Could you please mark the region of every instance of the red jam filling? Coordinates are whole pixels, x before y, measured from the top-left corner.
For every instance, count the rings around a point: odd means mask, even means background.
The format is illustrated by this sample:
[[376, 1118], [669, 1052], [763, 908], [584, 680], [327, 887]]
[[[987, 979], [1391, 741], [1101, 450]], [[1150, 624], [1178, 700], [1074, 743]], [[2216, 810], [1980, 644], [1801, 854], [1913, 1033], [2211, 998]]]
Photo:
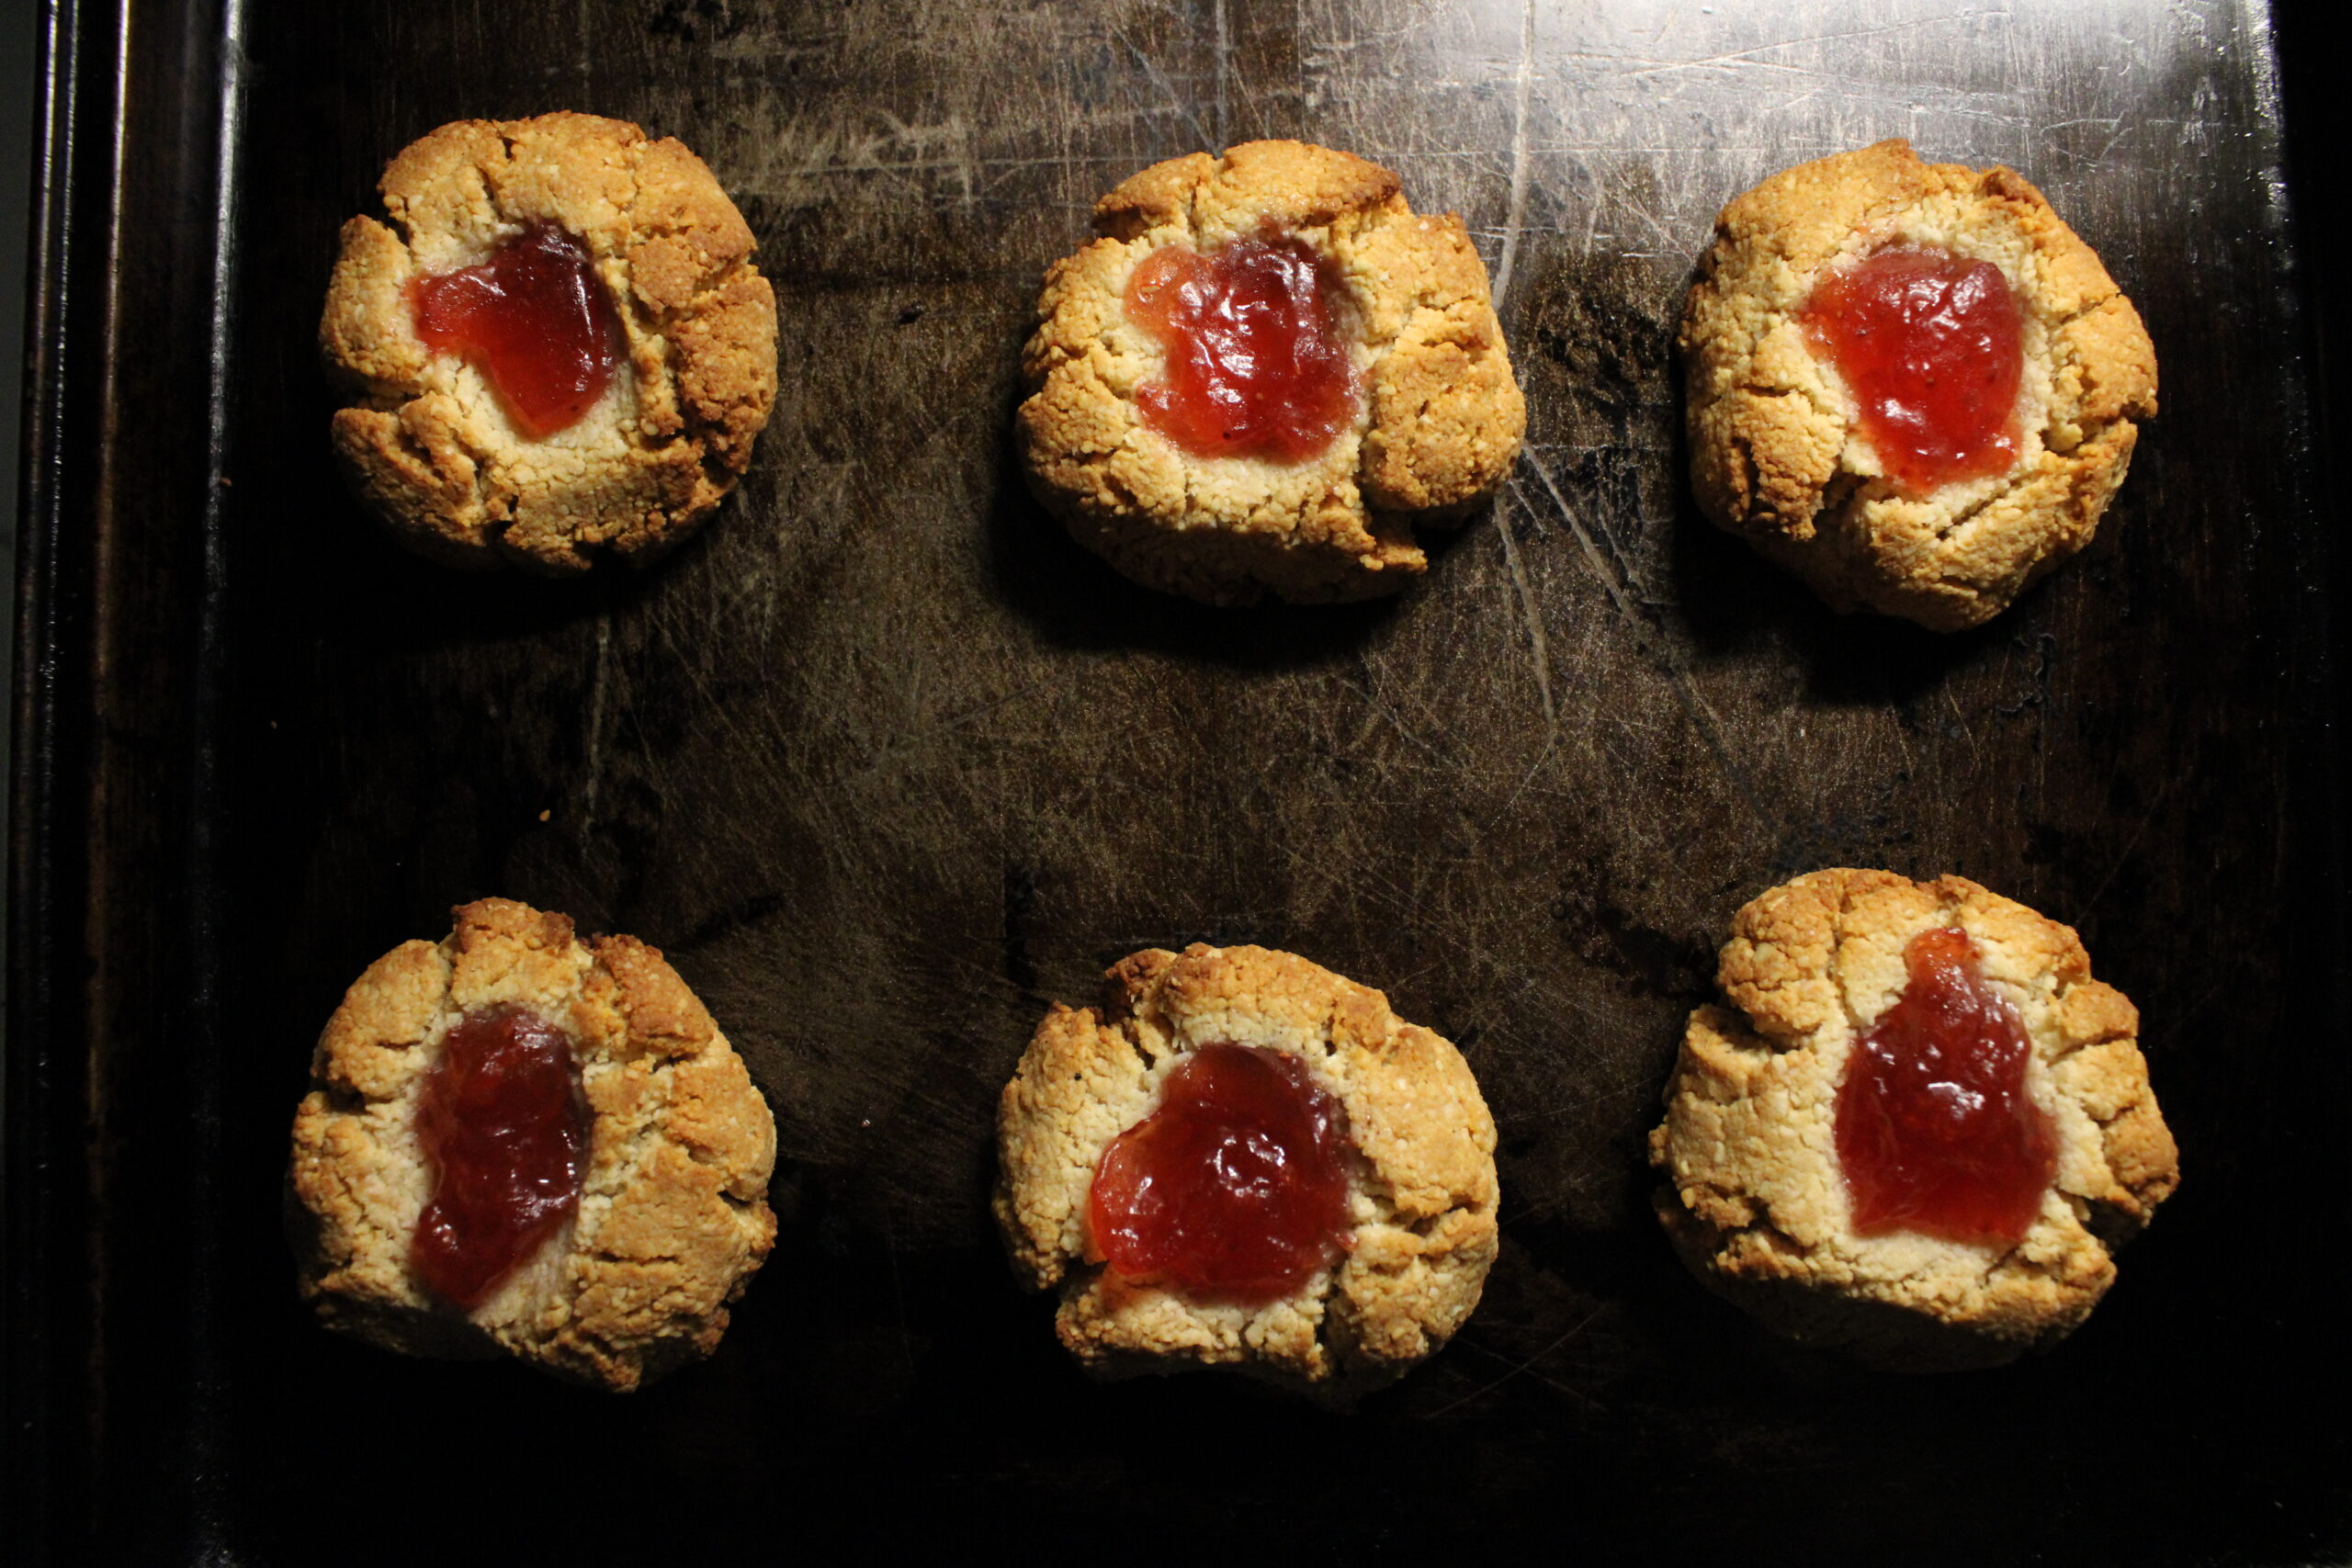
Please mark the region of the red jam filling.
[[1856, 1045], [1838, 1095], [1835, 1136], [1858, 1234], [1910, 1231], [1955, 1241], [2014, 1246], [2031, 1226], [2055, 1173], [2055, 1141], [2049, 1121], [2024, 1088], [2031, 1044], [2015, 1010], [1984, 979], [1974, 947], [1963, 931], [1947, 928], [1922, 932], [1905, 950], [1909, 978], [1901, 995]]
[[413, 280], [407, 287], [419, 335], [433, 350], [463, 355], [483, 371], [518, 429], [534, 440], [551, 435], [577, 423], [604, 395], [617, 362], [618, 324], [611, 299], [581, 241], [550, 220], [537, 220], [480, 265]]
[[445, 1036], [443, 1056], [424, 1084], [415, 1124], [435, 1183], [412, 1245], [412, 1263], [417, 1274], [435, 1294], [464, 1310], [475, 1308], [571, 1214], [578, 1201], [589, 1128], [571, 1042], [566, 1032], [534, 1013], [506, 1005], [468, 1013]]
[[1351, 1148], [1343, 1109], [1300, 1058], [1288, 1053], [1219, 1043], [1190, 1052], [1166, 1077], [1158, 1111], [1112, 1141], [1099, 1162], [1089, 1200], [1091, 1232], [1111, 1269], [1121, 1277], [1162, 1282], [1198, 1297], [1260, 1304], [1289, 1295], [1344, 1254], [1350, 1240], [1349, 1173]]
[[1146, 423], [1187, 451], [1201, 456], [1256, 457], [1294, 463], [1317, 456], [1355, 415], [1358, 393], [1348, 347], [1337, 335], [1327, 265], [1303, 240], [1269, 233], [1205, 252], [1163, 247], [1136, 268], [1125, 291], [1125, 309], [1163, 345], [1168, 356], [1165, 380], [1140, 388], [1136, 398]]
[[1800, 317], [1815, 347], [1826, 351], [1860, 405], [1860, 423], [1889, 478], [1905, 492], [1921, 496], [1945, 484], [2005, 472], [2018, 457], [2017, 402], [2023, 369], [2021, 326], [2014, 295], [1998, 267], [1940, 249], [1901, 247], [1881, 251], [1853, 266], [1831, 273], [1817, 283]]

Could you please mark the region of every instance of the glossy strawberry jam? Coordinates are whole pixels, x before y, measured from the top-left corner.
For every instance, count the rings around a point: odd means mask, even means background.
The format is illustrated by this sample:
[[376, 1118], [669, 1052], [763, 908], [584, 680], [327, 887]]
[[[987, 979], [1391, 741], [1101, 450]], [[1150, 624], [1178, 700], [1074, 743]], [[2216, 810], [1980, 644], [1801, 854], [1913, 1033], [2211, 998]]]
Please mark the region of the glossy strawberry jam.
[[1802, 313], [1803, 325], [1817, 348], [1826, 352], [1859, 403], [1860, 425], [1889, 478], [1904, 491], [1918, 497], [1947, 483], [2000, 473], [2018, 457], [2018, 397], [2023, 373], [2022, 328], [2014, 294], [1997, 266], [1930, 247], [1885, 249], [1818, 282]]
[[1298, 1055], [1219, 1042], [1193, 1050], [1166, 1076], [1159, 1109], [1113, 1141], [1098, 1163], [1089, 1201], [1091, 1232], [1110, 1268], [1120, 1276], [1164, 1283], [1198, 1297], [1261, 1304], [1288, 1295], [1344, 1254], [1350, 1238], [1349, 1172], [1351, 1152], [1343, 1109]]
[[1339, 337], [1327, 266], [1304, 240], [1267, 233], [1202, 253], [1171, 246], [1158, 251], [1136, 268], [1125, 290], [1125, 310], [1160, 342], [1168, 355], [1165, 379], [1141, 387], [1136, 399], [1147, 424], [1193, 455], [1261, 457], [1282, 462], [1300, 462], [1320, 454], [1356, 414], [1358, 390], [1347, 344]]
[[1836, 1143], [1859, 1234], [1911, 1231], [1951, 1240], [2012, 1246], [2022, 1238], [2039, 1213], [2055, 1171], [2055, 1140], [2047, 1115], [2030, 1100], [2024, 1082], [2031, 1045], [2018, 1014], [1984, 979], [1975, 948], [1963, 931], [1947, 928], [1920, 933], [1905, 949], [1908, 981], [1900, 996], [1862, 1037], [1850, 1056], [1837, 1106]]
[[610, 297], [581, 241], [550, 220], [537, 220], [479, 265], [413, 280], [408, 287], [417, 331], [429, 348], [464, 355], [486, 376], [518, 430], [532, 439], [545, 438], [576, 423], [605, 394], [618, 359], [618, 324]]
[[434, 1293], [465, 1310], [477, 1306], [572, 1214], [578, 1201], [588, 1138], [588, 1122], [570, 1037], [536, 1013], [507, 1005], [467, 1013], [446, 1035], [442, 1057], [427, 1079], [417, 1111], [416, 1130], [435, 1183], [413, 1239], [411, 1263]]

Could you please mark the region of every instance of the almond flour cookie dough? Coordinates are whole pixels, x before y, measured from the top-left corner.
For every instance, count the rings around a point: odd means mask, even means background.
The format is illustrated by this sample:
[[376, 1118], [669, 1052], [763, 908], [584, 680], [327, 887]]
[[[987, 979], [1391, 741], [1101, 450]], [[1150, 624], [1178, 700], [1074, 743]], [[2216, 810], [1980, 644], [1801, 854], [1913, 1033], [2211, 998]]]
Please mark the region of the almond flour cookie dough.
[[[1223, 1364], [1341, 1400], [1396, 1377], [1440, 1348], [1474, 1310], [1497, 1249], [1496, 1130], [1466, 1063], [1450, 1042], [1396, 1017], [1382, 995], [1284, 952], [1193, 945], [1183, 953], [1141, 951], [1110, 969], [1101, 1009], [1054, 1007], [1040, 1025], [1000, 1102], [1000, 1175], [993, 1205], [1017, 1275], [1034, 1290], [1060, 1289], [1057, 1325], [1061, 1342], [1091, 1370], [1112, 1375]], [[1344, 1235], [1336, 1260], [1277, 1300], [1215, 1299], [1111, 1269], [1090, 1224], [1091, 1191], [1112, 1143], [1165, 1108], [1164, 1086], [1198, 1054], [1237, 1046], [1286, 1054], [1345, 1110]]]
[[[2085, 1319], [2116, 1277], [2110, 1249], [2135, 1234], [2177, 1183], [2177, 1150], [2150, 1089], [2132, 1002], [2092, 975], [2074, 931], [1956, 875], [1921, 884], [1882, 871], [1838, 869], [1813, 873], [1761, 895], [1737, 913], [1718, 969], [1726, 1005], [1703, 1006], [1692, 1013], [1649, 1151], [1661, 1178], [1657, 1210], [1684, 1260], [1702, 1281], [1780, 1332], [1892, 1369], [1923, 1371], [1996, 1365], [2061, 1338]], [[1856, 1173], [1841, 1168], [1840, 1094], [1868, 1040], [1912, 985], [1905, 951], [1925, 933], [1962, 931], [1978, 957], [1983, 983], [2024, 1027], [2023, 1094], [2046, 1120], [2050, 1184], [2029, 1194], [2021, 1240], [1955, 1241], [1902, 1224], [1859, 1232]]]
[[[1132, 176], [1096, 204], [1098, 239], [1049, 269], [1023, 367], [1029, 395], [1017, 414], [1017, 436], [1034, 491], [1080, 541], [1138, 583], [1213, 604], [1250, 604], [1268, 592], [1293, 602], [1354, 600], [1395, 592], [1427, 568], [1414, 526], [1457, 522], [1504, 479], [1520, 446], [1526, 417], [1481, 263], [1458, 217], [1412, 214], [1394, 173], [1347, 153], [1292, 141], [1260, 141], [1164, 162]], [[1130, 310], [1137, 271], [1171, 246], [1209, 257], [1266, 237], [1300, 242], [1319, 263], [1332, 344], [1354, 378], [1355, 400], [1321, 451], [1292, 461], [1252, 456], [1195, 455], [1148, 421], [1145, 407], [1170, 376], [1170, 348]]]
[[[2126, 473], [2140, 420], [2156, 412], [2155, 354], [2138, 315], [2091, 251], [2014, 170], [1922, 164], [1903, 140], [1892, 140], [1779, 173], [1724, 207], [1680, 325], [1693, 490], [1705, 515], [1804, 580], [1837, 610], [1872, 609], [1945, 632], [1977, 625], [2004, 610], [2026, 586], [2084, 547]], [[1923, 247], [1996, 266], [2016, 305], [2023, 353], [2012, 457], [1996, 470], [1911, 493], [1860, 426], [1857, 394], [1801, 320], [1819, 284], [1890, 248]]]
[[[641, 563], [681, 543], [733, 488], [768, 417], [776, 389], [775, 299], [752, 261], [753, 235], [702, 161], [675, 140], [650, 141], [631, 123], [561, 112], [513, 122], [452, 122], [413, 143], [390, 162], [379, 186], [390, 225], [362, 216], [346, 222], [319, 334], [327, 370], [352, 400], [333, 418], [333, 444], [357, 494], [404, 544], [451, 565], [486, 567], [502, 560], [552, 574], [583, 571], [600, 548]], [[618, 364], [602, 398], [570, 427], [534, 439], [470, 356], [430, 349], [421, 336], [411, 283], [475, 266], [546, 224], [576, 238], [616, 320]]]
[[[718, 1347], [733, 1301], [770, 1249], [776, 1225], [764, 1198], [775, 1156], [775, 1127], [763, 1100], [706, 1010], [656, 950], [625, 935], [577, 940], [568, 918], [490, 897], [455, 909], [452, 933], [438, 943], [411, 940], [377, 961], [350, 988], [316, 1045], [311, 1090], [295, 1116], [288, 1208], [304, 1295], [328, 1326], [406, 1354], [470, 1359], [505, 1353], [566, 1379], [625, 1392]], [[447, 1211], [449, 1172], [435, 1169], [424, 1135], [454, 1032], [468, 1022], [521, 1016], [568, 1047], [581, 1130], [575, 1205], [549, 1204], [551, 1230], [508, 1273], [488, 1279], [470, 1311], [437, 1295], [424, 1280], [436, 1262], [419, 1235]]]

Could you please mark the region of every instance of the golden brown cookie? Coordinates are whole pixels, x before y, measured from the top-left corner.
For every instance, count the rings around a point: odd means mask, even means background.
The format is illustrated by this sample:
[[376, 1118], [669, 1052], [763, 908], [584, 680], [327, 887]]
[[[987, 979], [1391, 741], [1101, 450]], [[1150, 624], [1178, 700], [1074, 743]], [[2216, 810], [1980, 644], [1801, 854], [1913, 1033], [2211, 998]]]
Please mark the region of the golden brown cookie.
[[[776, 393], [774, 292], [751, 260], [754, 238], [735, 207], [699, 159], [675, 140], [650, 141], [632, 123], [562, 112], [514, 122], [452, 122], [414, 141], [390, 162], [379, 185], [390, 226], [363, 216], [345, 223], [319, 336], [329, 374], [353, 399], [333, 420], [333, 443], [356, 491], [405, 544], [453, 565], [488, 567], [500, 559], [555, 574], [584, 570], [599, 548], [641, 562], [680, 543], [736, 485]], [[470, 358], [429, 348], [420, 335], [409, 285], [476, 265], [544, 220], [577, 238], [614, 310], [623, 344], [608, 392], [576, 423], [538, 439], [526, 434]]]
[[[1132, 176], [1096, 204], [1095, 225], [1103, 236], [1050, 268], [1023, 365], [1028, 392], [1016, 428], [1033, 490], [1082, 543], [1135, 581], [1216, 604], [1252, 603], [1267, 592], [1295, 603], [1362, 599], [1396, 592], [1427, 567], [1413, 527], [1456, 521], [1502, 481], [1519, 448], [1526, 416], [1480, 261], [1459, 218], [1412, 214], [1394, 173], [1347, 153], [1292, 141], [1260, 141], [1164, 162]], [[1207, 253], [1266, 233], [1299, 237], [1323, 263], [1335, 337], [1351, 362], [1358, 394], [1352, 415], [1318, 455], [1296, 461], [1191, 453], [1146, 421], [1137, 393], [1164, 380], [1170, 353], [1128, 310], [1128, 288], [1140, 265], [1170, 246]]]
[[[1705, 515], [1804, 580], [1836, 609], [1873, 609], [1943, 631], [1975, 626], [2005, 609], [2027, 585], [2086, 547], [2128, 467], [2140, 420], [2156, 412], [2156, 357], [2140, 318], [2094, 254], [2025, 178], [2008, 169], [1923, 164], [1899, 139], [1779, 173], [1724, 208], [1681, 323], [1693, 489]], [[1855, 394], [1799, 320], [1820, 280], [1889, 247], [1931, 247], [1998, 267], [2018, 304], [2024, 349], [2014, 457], [2005, 470], [1906, 494], [1860, 427]]]
[[[1062, 1343], [1092, 1371], [1114, 1374], [1226, 1365], [1343, 1398], [1396, 1377], [1441, 1348], [1475, 1308], [1498, 1247], [1494, 1124], [1461, 1053], [1433, 1032], [1398, 1020], [1381, 994], [1284, 952], [1193, 945], [1182, 954], [1147, 949], [1109, 970], [1102, 1009], [1054, 1008], [1040, 1024], [1000, 1103], [996, 1213], [1018, 1276], [1034, 1290], [1061, 1289], [1057, 1325]], [[1196, 1054], [1223, 1045], [1288, 1054], [1343, 1108], [1346, 1141], [1343, 1252], [1290, 1293], [1270, 1301], [1216, 1299], [1108, 1269], [1090, 1223], [1090, 1198], [1107, 1147], [1163, 1107], [1163, 1085]]]
[[[1691, 1016], [1649, 1153], [1663, 1179], [1657, 1209], [1683, 1259], [1704, 1283], [1782, 1333], [1893, 1369], [1934, 1370], [1997, 1364], [2065, 1336], [2087, 1315], [2116, 1277], [2109, 1249], [2136, 1233], [2177, 1183], [2177, 1150], [2149, 1086], [2134, 1008], [2121, 993], [2095, 979], [2074, 931], [1956, 875], [1919, 884], [1888, 872], [1838, 869], [1812, 873], [1761, 895], [1737, 913], [1718, 969], [1726, 1005], [1702, 1006]], [[2017, 1242], [1950, 1240], [1904, 1225], [1859, 1234], [1851, 1174], [1841, 1168], [1840, 1095], [1865, 1039], [1911, 985], [1905, 953], [1923, 933], [1962, 931], [1978, 956], [1984, 982], [2025, 1029], [2024, 1095], [2046, 1117], [2052, 1169]]]
[[[770, 1249], [776, 1225], [765, 1200], [776, 1138], [766, 1103], [706, 1010], [656, 950], [625, 935], [577, 940], [569, 919], [489, 897], [455, 909], [452, 933], [438, 943], [411, 940], [377, 961], [351, 987], [317, 1043], [311, 1090], [295, 1116], [288, 1205], [304, 1294], [329, 1326], [404, 1353], [468, 1359], [506, 1353], [564, 1378], [624, 1392], [715, 1348], [729, 1321], [728, 1307]], [[567, 1035], [580, 1129], [576, 1205], [554, 1209], [553, 1230], [466, 1311], [427, 1288], [418, 1236], [450, 1196], [424, 1145], [436, 1072], [447, 1072], [447, 1041], [462, 1021], [519, 1015]]]

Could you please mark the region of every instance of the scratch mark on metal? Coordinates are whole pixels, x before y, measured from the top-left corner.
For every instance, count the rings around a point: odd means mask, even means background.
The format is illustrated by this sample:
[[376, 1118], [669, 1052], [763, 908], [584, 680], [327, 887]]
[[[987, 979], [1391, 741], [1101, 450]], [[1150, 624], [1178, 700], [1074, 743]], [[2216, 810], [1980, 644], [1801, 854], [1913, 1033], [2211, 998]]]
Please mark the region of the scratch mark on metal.
[[2098, 885], [2083, 906], [2076, 919], [2086, 918], [2098, 906], [2121, 869], [2135, 854], [2148, 829], [2173, 791], [2187, 774], [2183, 773], [2171, 775], [2158, 791], [2130, 837]]
[[[1722, 723], [1696, 689], [1685, 663], [1670, 638], [1659, 634], [1632, 600], [1627, 589], [1634, 578], [1612, 545], [1605, 551], [1576, 513], [1547, 469], [1532, 452], [1522, 450], [1521, 460], [1539, 478], [1566, 525], [1576, 536], [1619, 615], [1641, 633], [1640, 645], [1656, 669], [1666, 677], [1686, 713], [1729, 784], [1758, 818], [1787, 834], [1789, 825], [1767, 807], [1724, 739]], [[1524, 498], [1525, 491], [1513, 480], [1512, 492]]]
[[1962, 738], [1969, 747], [1973, 762], [1982, 767], [1982, 757], [1976, 736], [1969, 723], [1967, 715], [1959, 703], [1957, 694], [1947, 688], [1944, 694], [1947, 705], [1951, 709]]
[[1547, 737], [1545, 743], [1524, 771], [1515, 785], [1496, 811], [1480, 828], [1481, 834], [1506, 819], [1549, 760], [1557, 744], [1558, 733], [1555, 726]]
[[597, 620], [595, 652], [589, 702], [589, 727], [585, 750], [586, 777], [583, 803], [582, 831], [594, 823], [603, 765], [603, 747], [611, 631], [609, 615]]
[[[1512, 1365], [1498, 1377], [1430, 1414], [1429, 1420], [1441, 1417], [1464, 1405], [1483, 1398], [1506, 1383], [1525, 1373], [1584, 1331], [1606, 1309], [1597, 1306], [1537, 1352]], [[1555, 1388], [1563, 1386], [1553, 1382]]]
[[1227, 0], [1216, 0], [1214, 8], [1215, 49], [1215, 126], [1216, 137], [1214, 146], [1220, 152], [1229, 143], [1228, 89], [1230, 74], [1230, 38]]
[[1419, 750], [1441, 768], [1452, 769], [1453, 763], [1419, 731], [1409, 725], [1390, 701], [1368, 659], [1359, 655], [1359, 660], [1366, 673], [1365, 694], [1373, 708], [1388, 720], [1396, 734]]
[[842, 776], [844, 781], [865, 777], [909, 756], [920, 753], [927, 743], [963, 726], [991, 715], [1050, 683], [1042, 680], [1026, 683], [1015, 690], [927, 722], [902, 728], [888, 738], [867, 763]]
[[1547, 734], [1556, 732], [1556, 713], [1550, 682], [1548, 652], [1543, 625], [1507, 512], [1498, 508], [1496, 517], [1509, 572], [1513, 582], [1528, 633], [1541, 707]]
[[[1625, 56], [1612, 57], [1628, 63], [1638, 62], [1640, 68], [1624, 73], [1630, 78], [1661, 73], [1747, 63], [1775, 69], [1807, 69], [1783, 66], [1776, 62], [1759, 61], [1756, 57], [1778, 51], [1878, 37], [1983, 17], [2008, 17], [2006, 10], [1980, 11], [1972, 6], [1955, 13], [1882, 24], [1842, 32], [1776, 40], [1749, 49], [1683, 61], [1641, 61], [1639, 57]], [[1611, 55], [1600, 54], [1586, 58], [1611, 60]]]
[[1191, 97], [1179, 92], [1153, 61], [1122, 30], [1114, 28], [1111, 31], [1121, 46], [1125, 49], [1159, 92], [1165, 97], [1190, 128], [1201, 147], [1222, 151], [1222, 143], [1212, 140], [1193, 110]]
[[1507, 302], [1520, 235], [1524, 223], [1528, 180], [1528, 124], [1531, 102], [1534, 41], [1534, 2], [1528, 0], [1522, 14], [1521, 53], [1517, 70], [1509, 197], [1501, 250], [1495, 276], [1493, 298], [1498, 310]]

